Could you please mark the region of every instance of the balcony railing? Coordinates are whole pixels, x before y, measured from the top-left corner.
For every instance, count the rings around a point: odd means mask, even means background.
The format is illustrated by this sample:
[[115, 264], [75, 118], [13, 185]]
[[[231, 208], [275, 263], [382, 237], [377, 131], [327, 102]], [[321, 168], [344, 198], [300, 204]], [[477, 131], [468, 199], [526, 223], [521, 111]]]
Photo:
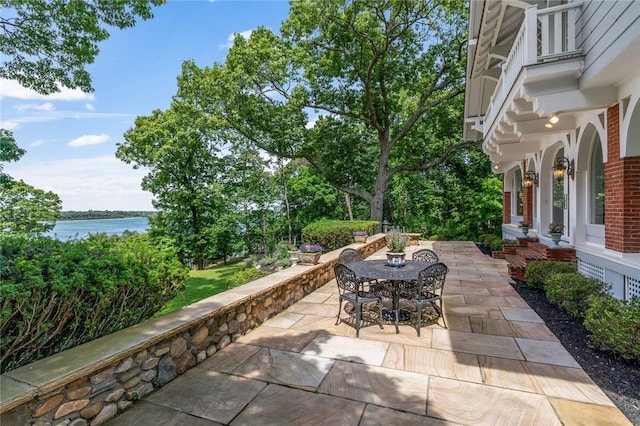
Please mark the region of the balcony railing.
[[525, 9], [525, 19], [517, 35], [512, 48], [502, 67], [502, 71], [485, 115], [485, 131], [489, 131], [502, 105], [521, 71], [524, 66], [554, 61], [579, 54], [580, 50], [576, 48], [576, 11], [581, 7], [581, 3], [571, 3], [554, 7], [538, 10], [536, 6], [531, 6]]

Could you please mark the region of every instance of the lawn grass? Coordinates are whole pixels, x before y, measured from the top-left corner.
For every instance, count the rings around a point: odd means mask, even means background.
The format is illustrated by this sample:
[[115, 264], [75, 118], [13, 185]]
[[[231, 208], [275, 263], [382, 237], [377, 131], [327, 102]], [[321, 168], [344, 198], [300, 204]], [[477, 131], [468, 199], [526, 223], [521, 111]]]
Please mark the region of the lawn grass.
[[197, 271], [191, 271], [184, 292], [168, 302], [162, 310], [155, 315], [157, 316], [169, 313], [180, 309], [183, 307], [224, 291], [228, 289], [228, 278], [235, 273], [241, 270], [243, 266], [243, 262], [238, 262], [213, 267], [209, 269]]

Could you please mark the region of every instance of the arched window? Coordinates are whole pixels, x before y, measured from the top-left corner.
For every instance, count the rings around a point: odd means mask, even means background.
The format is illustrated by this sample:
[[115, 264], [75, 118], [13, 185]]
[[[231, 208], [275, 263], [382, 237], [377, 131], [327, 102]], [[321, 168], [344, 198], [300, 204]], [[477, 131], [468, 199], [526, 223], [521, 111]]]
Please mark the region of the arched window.
[[522, 184], [522, 178], [521, 173], [519, 169], [517, 169], [514, 174], [512, 198], [513, 198], [512, 210], [516, 216], [523, 216], [523, 207]]
[[599, 136], [596, 134], [594, 142], [592, 146], [590, 158], [590, 223], [600, 225], [604, 225], [605, 206], [604, 179], [604, 166], [601, 142]]
[[[565, 224], [565, 216], [566, 202], [565, 185], [566, 175], [564, 179], [559, 181], [555, 179], [552, 180], [552, 192], [553, 196], [552, 209], [552, 222], [554, 223]], [[558, 160], [564, 157], [564, 149], [560, 149], [556, 155], [554, 162], [554, 164], [558, 164]]]

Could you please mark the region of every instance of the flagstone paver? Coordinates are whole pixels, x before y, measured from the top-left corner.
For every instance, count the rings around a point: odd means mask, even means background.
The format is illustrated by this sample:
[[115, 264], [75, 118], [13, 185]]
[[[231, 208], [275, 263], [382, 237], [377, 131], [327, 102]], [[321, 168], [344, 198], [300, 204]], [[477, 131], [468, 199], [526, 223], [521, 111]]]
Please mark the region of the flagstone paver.
[[[441, 322], [423, 325], [420, 338], [409, 324], [401, 325], [399, 335], [391, 323], [380, 329], [376, 323], [363, 327], [357, 339], [353, 327], [343, 323], [335, 325], [338, 306], [336, 281], [330, 282], [142, 400], [131, 409], [110, 421], [110, 425], [348, 425], [551, 425], [570, 424], [627, 425], [631, 424], [581, 368], [537, 315], [511, 287], [506, 262], [485, 256], [470, 242], [423, 242], [418, 246], [408, 246], [407, 253], [422, 248], [434, 249], [450, 269], [445, 286], [444, 311], [447, 328]], [[369, 257], [381, 259], [385, 256], [382, 250]]]

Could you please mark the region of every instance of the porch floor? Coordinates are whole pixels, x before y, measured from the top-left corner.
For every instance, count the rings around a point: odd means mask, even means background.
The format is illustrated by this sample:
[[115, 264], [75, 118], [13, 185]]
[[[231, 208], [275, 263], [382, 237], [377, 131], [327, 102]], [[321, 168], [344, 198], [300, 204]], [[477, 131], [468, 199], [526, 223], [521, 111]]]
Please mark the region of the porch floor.
[[[375, 322], [361, 329], [359, 338], [355, 338], [355, 329], [344, 323], [335, 326], [338, 303], [336, 281], [330, 282], [158, 390], [137, 402], [129, 410], [110, 421], [108, 425], [379, 425], [384, 424], [407, 425], [421, 424], [438, 425], [536, 425], [587, 424], [632, 425], [624, 415], [589, 377], [535, 313], [511, 286], [506, 261], [483, 255], [472, 242], [424, 242], [407, 248], [408, 255], [421, 248], [433, 248], [450, 270], [445, 285], [444, 314], [448, 328], [443, 328], [442, 322], [423, 325], [420, 338], [410, 325], [401, 325], [399, 335], [391, 323], [381, 330]], [[383, 249], [369, 258], [385, 258]]]

